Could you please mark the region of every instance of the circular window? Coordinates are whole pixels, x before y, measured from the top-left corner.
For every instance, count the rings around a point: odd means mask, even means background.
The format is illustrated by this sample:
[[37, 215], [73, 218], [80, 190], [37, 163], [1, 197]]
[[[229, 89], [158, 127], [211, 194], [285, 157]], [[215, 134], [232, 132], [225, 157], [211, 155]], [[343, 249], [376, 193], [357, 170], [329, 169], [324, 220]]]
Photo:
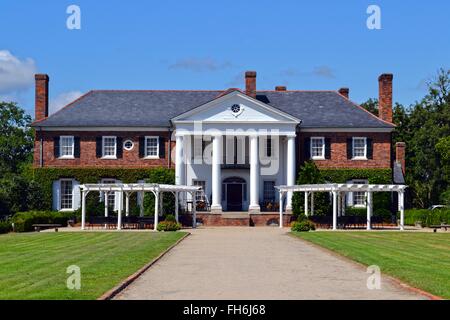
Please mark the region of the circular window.
[[240, 105], [236, 104], [235, 104], [231, 106], [231, 111], [235, 114], [239, 113], [241, 110], [241, 109]]
[[134, 143], [130, 140], [126, 140], [125, 142], [124, 140], [123, 146], [125, 150], [129, 151], [133, 149]]

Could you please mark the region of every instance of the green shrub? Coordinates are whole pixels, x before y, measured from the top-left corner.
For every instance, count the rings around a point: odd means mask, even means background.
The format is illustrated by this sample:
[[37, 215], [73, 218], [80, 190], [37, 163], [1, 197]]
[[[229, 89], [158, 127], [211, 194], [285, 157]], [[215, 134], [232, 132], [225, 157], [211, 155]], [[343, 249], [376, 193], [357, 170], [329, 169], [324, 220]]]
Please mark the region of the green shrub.
[[12, 218], [12, 222], [14, 223], [14, 232], [27, 232], [35, 230], [32, 225], [35, 224], [61, 224], [63, 227], [67, 225], [67, 221], [75, 217], [75, 212], [65, 212], [43, 211], [29, 211], [25, 212], [19, 212], [15, 214]]
[[367, 208], [359, 207], [347, 207], [345, 210], [345, 216], [353, 216], [366, 217], [367, 215]]
[[165, 220], [164, 221], [172, 222], [176, 222], [175, 216], [171, 214], [169, 214], [165, 216]]
[[[439, 210], [415, 209], [405, 210], [405, 214], [404, 221], [405, 225], [415, 225], [416, 222], [421, 222], [423, 227], [424, 226], [438, 225], [442, 223], [446, 224], [450, 223], [450, 210], [447, 209]], [[399, 212], [396, 217], [399, 219]]]
[[180, 229], [181, 227], [181, 225], [179, 223], [171, 221], [163, 221], [159, 223], [158, 222], [157, 230], [160, 231], [176, 231]]
[[12, 225], [10, 221], [0, 221], [0, 234], [2, 234], [7, 233], [12, 231]]
[[305, 221], [296, 221], [292, 223], [291, 227], [291, 231], [296, 232], [307, 232], [311, 230], [315, 230], [315, 224], [308, 220], [303, 220]]
[[380, 217], [386, 222], [390, 222], [392, 217], [392, 214], [390, 210], [382, 208], [378, 209], [375, 209], [374, 212], [374, 216], [376, 217]]

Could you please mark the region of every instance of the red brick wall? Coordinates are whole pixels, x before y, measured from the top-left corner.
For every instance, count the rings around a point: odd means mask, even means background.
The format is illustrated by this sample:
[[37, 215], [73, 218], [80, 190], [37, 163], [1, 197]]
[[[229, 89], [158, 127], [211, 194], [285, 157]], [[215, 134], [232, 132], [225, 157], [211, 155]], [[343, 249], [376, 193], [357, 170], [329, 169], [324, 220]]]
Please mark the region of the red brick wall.
[[[34, 160], [34, 166], [39, 167], [40, 138], [43, 137], [43, 167], [119, 167], [134, 168], [168, 166], [169, 148], [169, 140], [170, 142], [169, 132], [80, 132], [76, 131], [72, 132], [67, 131], [59, 132], [44, 131], [36, 133]], [[116, 159], [102, 159], [96, 157], [96, 137], [100, 136], [113, 136], [122, 137], [124, 141], [130, 138], [134, 143], [134, 148], [130, 151], [123, 149], [123, 157]], [[54, 137], [62, 135], [72, 135], [76, 137], [80, 137], [80, 158], [72, 159], [55, 159], [54, 154]], [[165, 138], [165, 157], [162, 159], [144, 159], [139, 157], [139, 138], [144, 136], [161, 136]], [[171, 151], [174, 147], [176, 142], [172, 142]]]
[[[297, 147], [299, 151], [299, 166], [305, 161], [305, 154], [304, 149], [305, 145], [304, 140], [313, 136], [329, 138], [331, 143], [331, 159], [321, 160], [314, 160], [316, 164], [319, 168], [391, 168], [391, 133], [369, 133], [365, 132], [339, 133], [320, 133], [300, 132]], [[353, 160], [347, 159], [347, 139], [353, 137], [365, 137], [373, 139], [373, 159], [365, 160]]]

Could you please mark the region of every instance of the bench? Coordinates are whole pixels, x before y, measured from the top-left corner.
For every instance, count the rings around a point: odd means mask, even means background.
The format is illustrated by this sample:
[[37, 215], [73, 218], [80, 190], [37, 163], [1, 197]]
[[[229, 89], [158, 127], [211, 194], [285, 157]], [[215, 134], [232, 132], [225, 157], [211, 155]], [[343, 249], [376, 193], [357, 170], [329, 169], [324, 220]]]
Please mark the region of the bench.
[[443, 224], [439, 225], [432, 225], [429, 227], [433, 229], [433, 232], [437, 232], [437, 229], [444, 229], [446, 232], [448, 227], [449, 229], [450, 227], [450, 225], [446, 224]]
[[34, 227], [35, 231], [40, 232], [41, 229], [46, 229], [55, 228], [55, 232], [58, 232], [58, 228], [59, 228], [63, 225], [57, 224], [33, 224], [32, 226]]

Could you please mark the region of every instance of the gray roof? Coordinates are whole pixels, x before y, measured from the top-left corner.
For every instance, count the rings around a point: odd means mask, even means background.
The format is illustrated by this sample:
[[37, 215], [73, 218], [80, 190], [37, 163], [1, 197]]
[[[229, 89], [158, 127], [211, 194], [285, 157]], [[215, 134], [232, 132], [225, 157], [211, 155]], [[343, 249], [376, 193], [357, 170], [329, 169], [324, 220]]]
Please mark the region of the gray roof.
[[[101, 90], [99, 91], [91, 91], [42, 121], [35, 122], [33, 126], [54, 127], [168, 127], [172, 118], [217, 98], [223, 91], [109, 91]], [[257, 91], [257, 99], [302, 120], [301, 127], [310, 128], [325, 128], [329, 127], [352, 128], [389, 128], [393, 126], [377, 118], [334, 91]]]

